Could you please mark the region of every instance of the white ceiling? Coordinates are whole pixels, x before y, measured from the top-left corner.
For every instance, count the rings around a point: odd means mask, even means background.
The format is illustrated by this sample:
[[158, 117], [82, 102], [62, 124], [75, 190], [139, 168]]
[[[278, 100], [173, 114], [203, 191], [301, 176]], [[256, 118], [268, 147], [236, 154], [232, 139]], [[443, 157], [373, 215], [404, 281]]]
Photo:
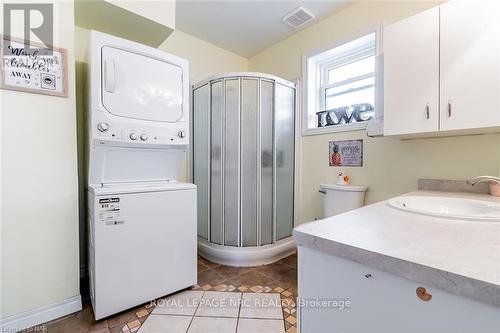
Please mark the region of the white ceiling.
[[245, 57], [250, 57], [281, 40], [286, 38], [299, 30], [295, 30], [282, 21], [282, 17], [301, 5], [316, 16], [312, 21], [307, 23], [303, 28], [315, 23], [337, 10], [347, 3], [347, 0], [323, 1], [298, 1], [276, 0], [272, 1], [256, 0], [251, 1], [231, 0], [207, 1], [197, 0], [193, 1], [180, 0], [176, 1], [176, 28], [184, 32]]

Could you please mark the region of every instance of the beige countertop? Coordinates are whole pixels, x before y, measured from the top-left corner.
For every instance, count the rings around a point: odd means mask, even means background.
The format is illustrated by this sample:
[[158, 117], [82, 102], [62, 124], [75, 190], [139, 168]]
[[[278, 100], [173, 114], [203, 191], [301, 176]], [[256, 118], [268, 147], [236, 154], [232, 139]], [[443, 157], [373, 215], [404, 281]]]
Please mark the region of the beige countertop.
[[[465, 221], [454, 219], [415, 214], [390, 207], [386, 200], [342, 214], [314, 222], [303, 224], [294, 229], [293, 236], [298, 246], [307, 246], [412, 280], [500, 307], [500, 221], [496, 222]], [[475, 199], [500, 203], [500, 198], [482, 194], [419, 191], [409, 193], [404, 195], [434, 196]]]

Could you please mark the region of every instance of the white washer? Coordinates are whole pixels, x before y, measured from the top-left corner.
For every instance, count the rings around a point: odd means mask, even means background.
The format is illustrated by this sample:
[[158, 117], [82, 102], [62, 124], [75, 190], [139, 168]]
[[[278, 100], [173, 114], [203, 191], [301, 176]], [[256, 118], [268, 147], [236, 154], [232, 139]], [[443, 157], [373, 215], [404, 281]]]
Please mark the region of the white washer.
[[197, 282], [196, 186], [192, 184], [177, 182], [177, 177], [189, 143], [188, 65], [186, 60], [140, 44], [93, 31], [90, 36], [88, 80], [89, 84], [88, 141], [88, 235], [90, 291], [95, 318], [100, 319], [190, 286]]

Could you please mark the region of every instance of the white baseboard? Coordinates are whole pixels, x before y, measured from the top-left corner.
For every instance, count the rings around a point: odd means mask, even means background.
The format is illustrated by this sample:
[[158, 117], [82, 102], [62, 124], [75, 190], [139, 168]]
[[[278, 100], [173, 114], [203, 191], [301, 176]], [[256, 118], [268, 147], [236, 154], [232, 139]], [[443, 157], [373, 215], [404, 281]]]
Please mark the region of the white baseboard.
[[17, 332], [21, 330], [45, 323], [81, 310], [82, 310], [82, 305], [81, 296], [78, 295], [54, 304], [13, 315], [0, 320], [0, 332]]

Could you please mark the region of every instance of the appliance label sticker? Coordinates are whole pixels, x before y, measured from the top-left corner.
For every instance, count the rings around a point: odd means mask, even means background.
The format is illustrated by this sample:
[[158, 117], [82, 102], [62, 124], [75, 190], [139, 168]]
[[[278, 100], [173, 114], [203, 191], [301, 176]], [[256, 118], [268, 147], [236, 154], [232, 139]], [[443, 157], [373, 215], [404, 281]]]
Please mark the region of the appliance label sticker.
[[117, 225], [125, 223], [121, 218], [120, 213], [120, 199], [115, 197], [110, 197], [112, 198], [107, 198], [99, 199], [98, 212], [98, 220], [102, 223], [106, 225]]

